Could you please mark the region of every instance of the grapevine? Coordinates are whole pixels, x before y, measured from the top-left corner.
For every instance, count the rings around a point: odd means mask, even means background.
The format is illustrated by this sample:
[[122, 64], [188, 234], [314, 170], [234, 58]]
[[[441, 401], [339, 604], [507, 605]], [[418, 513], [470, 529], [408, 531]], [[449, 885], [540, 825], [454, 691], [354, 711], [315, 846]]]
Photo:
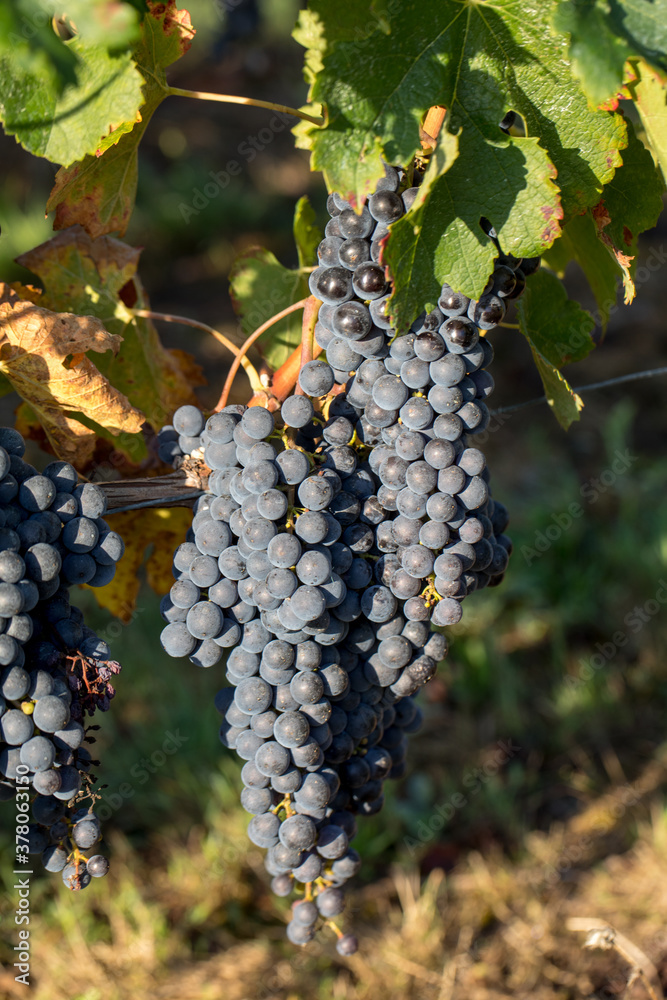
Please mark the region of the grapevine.
[[[628, 373], [576, 390], [561, 371], [600, 345], [619, 289], [628, 305], [638, 292], [638, 239], [660, 216], [666, 166], [667, 39], [656, 38], [636, 4], [592, 2], [600, 37], [591, 30], [583, 4], [426, 1], [420, 6], [363, 2], [345, 16], [320, 0], [301, 11], [293, 35], [304, 46], [304, 106], [175, 86], [166, 71], [189, 50], [196, 33], [188, 12], [168, 3], [99, 0], [87, 11], [63, 0], [49, 24], [28, 41], [20, 3], [0, 16], [0, 120], [8, 137], [59, 167], [46, 209], [53, 212], [54, 237], [17, 258], [40, 284], [0, 283], [0, 388], [20, 395], [16, 427], [0, 427], [0, 796], [22, 806], [17, 866], [35, 855], [72, 890], [84, 889], [110, 869], [96, 807], [105, 768], [93, 756], [98, 714], [110, 710], [120, 666], [77, 608], [73, 587], [91, 587], [102, 606], [117, 610], [122, 594], [115, 567], [122, 558], [138, 572], [148, 545], [174, 553], [171, 574], [153, 571], [152, 582], [161, 593], [161, 649], [225, 679], [216, 697], [221, 744], [242, 762], [240, 800], [276, 896], [292, 899], [286, 936], [293, 945], [307, 945], [321, 928], [333, 932], [340, 957], [354, 956], [360, 944], [344, 914], [346, 886], [363, 862], [353, 843], [365, 819], [382, 811], [385, 785], [409, 772], [408, 736], [421, 726], [418, 692], [435, 676], [467, 596], [502, 583], [512, 551], [507, 508], [491, 493], [491, 475], [480, 443], [492, 420], [494, 344], [523, 336], [542, 381], [545, 395], [499, 408], [500, 414], [545, 401], [565, 430], [580, 417], [586, 391], [666, 371]], [[154, 309], [139, 278], [139, 251], [124, 241], [137, 193], [137, 147], [158, 106], [178, 98], [290, 118], [296, 142], [325, 180], [327, 220], [322, 234], [306, 198], [295, 207], [296, 268], [286, 268], [267, 250], [240, 254], [230, 273], [230, 295], [240, 323], [235, 338], [196, 318]], [[155, 325], [182, 324], [213, 340], [230, 364], [215, 406], [203, 408], [194, 390], [206, 381], [190, 355], [164, 347]], [[568, 296], [561, 279], [572, 260], [582, 268], [598, 308], [596, 316]], [[48, 457], [38, 469], [25, 459], [38, 445]], [[183, 507], [192, 521], [155, 524]]]

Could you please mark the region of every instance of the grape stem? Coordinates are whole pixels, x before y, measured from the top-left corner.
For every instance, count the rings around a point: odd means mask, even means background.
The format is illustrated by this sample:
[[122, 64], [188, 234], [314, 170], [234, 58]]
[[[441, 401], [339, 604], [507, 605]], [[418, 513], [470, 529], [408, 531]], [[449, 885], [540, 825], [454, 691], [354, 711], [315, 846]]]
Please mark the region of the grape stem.
[[[245, 341], [241, 346], [230, 368], [219, 400], [213, 412], [218, 412], [226, 406], [233, 382], [237, 372], [247, 351], [261, 335], [282, 319], [299, 309], [304, 308], [310, 299], [305, 298], [296, 302], [277, 313], [256, 329]], [[259, 390], [265, 395], [262, 385]]]
[[[300, 369], [313, 360], [314, 344], [314, 332], [321, 301], [310, 295], [304, 307], [302, 326], [302, 334], [300, 358]], [[305, 395], [304, 391], [299, 384], [297, 379], [295, 394]]]
[[[211, 334], [228, 350], [236, 357], [240, 354], [240, 348], [219, 331], [199, 321], [183, 316], [152, 311], [144, 309], [134, 309], [131, 313], [137, 317], [185, 325]], [[260, 377], [255, 367], [245, 354], [240, 362], [250, 382], [253, 392], [262, 391], [263, 387]]]
[[189, 90], [176, 87], [167, 87], [167, 94], [173, 96], [181, 96], [201, 100], [215, 101], [216, 102], [258, 107], [288, 114], [309, 122], [317, 126], [323, 126], [325, 121], [324, 117], [314, 117], [298, 109], [273, 102], [264, 101], [241, 96]]
[[[270, 390], [255, 394], [249, 402], [249, 406], [259, 405], [266, 406], [270, 409], [277, 409], [280, 403], [286, 399], [292, 392], [296, 384], [301, 365], [301, 344], [294, 349], [288, 360], [274, 373]], [[316, 359], [323, 350], [315, 342], [312, 356]]]

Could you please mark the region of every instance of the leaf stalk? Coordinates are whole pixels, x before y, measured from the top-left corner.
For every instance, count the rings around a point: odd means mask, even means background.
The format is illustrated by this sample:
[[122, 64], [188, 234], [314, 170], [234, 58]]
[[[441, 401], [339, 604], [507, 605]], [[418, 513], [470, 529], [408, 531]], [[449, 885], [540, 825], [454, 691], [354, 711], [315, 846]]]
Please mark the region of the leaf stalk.
[[322, 126], [325, 121], [324, 117], [315, 117], [290, 106], [241, 96], [220, 94], [209, 92], [194, 91], [176, 87], [167, 87], [167, 95], [188, 97], [188, 98], [257, 107], [288, 114], [309, 122], [317, 126]]

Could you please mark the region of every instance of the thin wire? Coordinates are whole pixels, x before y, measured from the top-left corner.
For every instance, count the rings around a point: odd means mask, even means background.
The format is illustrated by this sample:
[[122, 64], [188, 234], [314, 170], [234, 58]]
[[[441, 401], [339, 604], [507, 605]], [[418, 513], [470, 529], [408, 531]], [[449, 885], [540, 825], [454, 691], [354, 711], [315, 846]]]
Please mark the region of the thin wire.
[[206, 491], [202, 490], [198, 491], [193, 490], [189, 493], [184, 495], [165, 497], [141, 502], [107, 510], [109, 514], [113, 514], [130, 511], [143, 508], [152, 507], [169, 506], [174, 505], [177, 501], [195, 499], [205, 494]]
[[[600, 382], [572, 388], [575, 393], [588, 392], [603, 388], [667, 374], [667, 367], [660, 368], [633, 373]], [[503, 407], [490, 411], [491, 415], [495, 415], [514, 412], [537, 404], [547, 402], [547, 397], [544, 395], [537, 398], [509, 406]]]

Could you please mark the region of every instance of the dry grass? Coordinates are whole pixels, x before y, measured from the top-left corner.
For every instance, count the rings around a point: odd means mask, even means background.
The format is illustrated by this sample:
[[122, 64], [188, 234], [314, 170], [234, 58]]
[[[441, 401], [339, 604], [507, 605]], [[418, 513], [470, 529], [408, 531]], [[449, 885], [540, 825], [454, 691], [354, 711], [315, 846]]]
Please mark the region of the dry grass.
[[[285, 907], [268, 896], [260, 871], [261, 857], [243, 843], [242, 828], [232, 822], [230, 831], [194, 829], [182, 844], [156, 842], [152, 853], [159, 861], [154, 869], [119, 836], [113, 844], [114, 869], [106, 884], [75, 898], [56, 893], [33, 928], [33, 1000], [247, 1000], [331, 998], [335, 1000], [515, 1000], [649, 998], [641, 978], [628, 986], [632, 967], [615, 952], [582, 950], [583, 936], [567, 928], [570, 918], [595, 918], [612, 925], [664, 973], [667, 969], [667, 823], [657, 797], [631, 851], [593, 861], [614, 835], [614, 824], [623, 825], [625, 786], [618, 787], [615, 801], [608, 795], [552, 834], [531, 834], [525, 855], [514, 864], [498, 850], [468, 853], [448, 876], [436, 868], [421, 884], [417, 870], [395, 867], [389, 876], [351, 895], [350, 918], [361, 936], [361, 951], [349, 961], [338, 958], [329, 937], [298, 952], [284, 942], [280, 916]], [[0, 978], [1, 995], [10, 1000], [26, 995], [7, 969]], [[588, 852], [575, 862], [573, 844], [586, 842]], [[560, 879], [552, 871], [568, 862], [574, 866]], [[213, 873], [211, 859], [217, 855], [229, 861]]]

